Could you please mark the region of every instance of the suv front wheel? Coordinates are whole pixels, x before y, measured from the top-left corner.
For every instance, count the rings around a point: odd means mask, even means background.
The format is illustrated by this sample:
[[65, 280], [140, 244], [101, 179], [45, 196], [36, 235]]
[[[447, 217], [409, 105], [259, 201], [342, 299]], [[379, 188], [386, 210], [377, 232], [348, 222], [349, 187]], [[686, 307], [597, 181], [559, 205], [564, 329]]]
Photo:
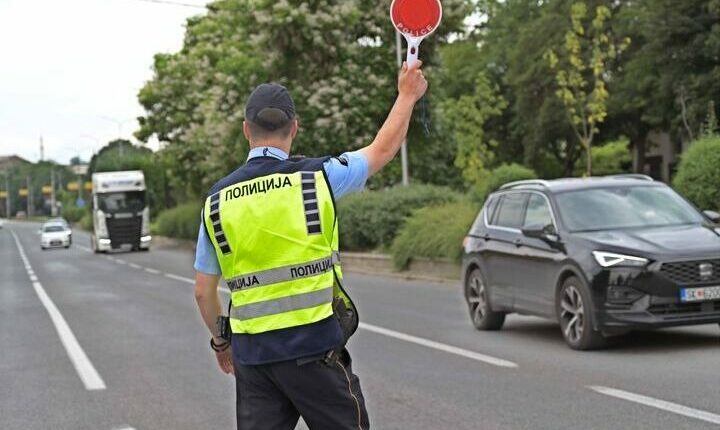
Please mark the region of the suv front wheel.
[[505, 320], [505, 313], [492, 311], [490, 304], [488, 291], [483, 279], [481, 271], [476, 267], [466, 278], [464, 292], [470, 315], [473, 325], [479, 330], [498, 330], [502, 328]]
[[565, 341], [574, 350], [587, 350], [599, 348], [605, 345], [606, 340], [600, 332], [594, 329], [592, 307], [592, 303], [589, 292], [582, 281], [576, 277], [570, 277], [563, 283], [556, 300], [556, 306], [558, 318]]

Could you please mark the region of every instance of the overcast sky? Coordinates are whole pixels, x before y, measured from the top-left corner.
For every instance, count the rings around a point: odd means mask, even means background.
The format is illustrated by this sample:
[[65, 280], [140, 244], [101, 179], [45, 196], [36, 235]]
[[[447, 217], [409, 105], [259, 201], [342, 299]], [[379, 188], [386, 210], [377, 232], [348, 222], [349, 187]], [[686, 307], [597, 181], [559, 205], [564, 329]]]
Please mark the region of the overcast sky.
[[[175, 52], [181, 48], [187, 17], [203, 13], [203, 9], [160, 4], [139, 0], [0, 0], [0, 155], [16, 154], [34, 162], [40, 158], [40, 136], [44, 140], [45, 158], [64, 163], [77, 154], [86, 160], [109, 140], [118, 136], [117, 120], [122, 122], [122, 136], [128, 138], [137, 127], [136, 117], [143, 112], [137, 101], [137, 92], [152, 75], [151, 70], [153, 55], [158, 52]], [[183, 3], [199, 5], [206, 4], [201, 0], [178, 0]]]

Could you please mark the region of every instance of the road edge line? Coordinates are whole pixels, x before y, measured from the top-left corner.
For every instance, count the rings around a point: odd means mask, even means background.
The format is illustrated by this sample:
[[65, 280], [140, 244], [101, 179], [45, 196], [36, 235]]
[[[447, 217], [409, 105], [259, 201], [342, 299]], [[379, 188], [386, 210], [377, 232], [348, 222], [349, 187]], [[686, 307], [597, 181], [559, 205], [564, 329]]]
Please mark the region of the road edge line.
[[[57, 307], [47, 294], [40, 282], [31, 280], [32, 285], [40, 301], [46, 309], [69, 358], [87, 391], [103, 390], [106, 389], [106, 385], [88, 357], [80, 345], [77, 339]], [[21, 258], [25, 264], [27, 272], [33, 269], [32, 268], [23, 247], [14, 231], [10, 230], [20, 254]]]

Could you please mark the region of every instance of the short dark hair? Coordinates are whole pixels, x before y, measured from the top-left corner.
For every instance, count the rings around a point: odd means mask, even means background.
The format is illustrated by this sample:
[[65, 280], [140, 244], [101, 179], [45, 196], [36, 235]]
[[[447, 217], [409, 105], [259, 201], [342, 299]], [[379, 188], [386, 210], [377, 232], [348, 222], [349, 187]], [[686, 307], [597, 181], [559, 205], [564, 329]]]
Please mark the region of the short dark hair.
[[[280, 109], [272, 108], [265, 108], [260, 111], [256, 117], [259, 122], [255, 122], [245, 119], [249, 127], [252, 139], [262, 140], [270, 138], [279, 138], [286, 139], [290, 134], [292, 129], [293, 119], [288, 118], [287, 114]], [[269, 125], [272, 129], [265, 128], [261, 123]]]

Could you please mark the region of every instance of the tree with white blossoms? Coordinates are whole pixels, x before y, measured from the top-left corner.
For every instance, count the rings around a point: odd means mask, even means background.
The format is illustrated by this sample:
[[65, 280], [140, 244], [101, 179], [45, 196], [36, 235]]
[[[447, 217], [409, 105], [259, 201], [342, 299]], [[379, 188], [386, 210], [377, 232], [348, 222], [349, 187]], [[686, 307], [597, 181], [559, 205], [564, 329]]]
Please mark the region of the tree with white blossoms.
[[[371, 2], [360, 0], [301, 1], [295, 0], [221, 0], [209, 4], [207, 14], [189, 19], [183, 48], [175, 54], [156, 54], [154, 65], [154, 77], [140, 90], [139, 99], [147, 113], [140, 120], [141, 128], [136, 134], [141, 141], [156, 136], [161, 142], [161, 154], [171, 165], [169, 175], [175, 189], [188, 196], [199, 196], [215, 181], [234, 169], [245, 159], [248, 148], [242, 136], [242, 123], [245, 98], [256, 85], [265, 82], [276, 82], [288, 86], [295, 100], [302, 129], [293, 147], [295, 153], [310, 156], [336, 154], [363, 146], [371, 141], [388, 111], [396, 94], [395, 35], [388, 16], [389, 2]], [[472, 0], [443, 0], [444, 20], [440, 30], [423, 44], [423, 57], [433, 63], [435, 47], [450, 34], [462, 30], [462, 21], [470, 9]], [[442, 149], [422, 136], [418, 127], [411, 127], [411, 165], [420, 174], [437, 174], [436, 170], [423, 168], [424, 164], [438, 163], [438, 154]], [[396, 183], [400, 175], [391, 169], [378, 183]], [[448, 154], [446, 168], [452, 169], [453, 154]]]

